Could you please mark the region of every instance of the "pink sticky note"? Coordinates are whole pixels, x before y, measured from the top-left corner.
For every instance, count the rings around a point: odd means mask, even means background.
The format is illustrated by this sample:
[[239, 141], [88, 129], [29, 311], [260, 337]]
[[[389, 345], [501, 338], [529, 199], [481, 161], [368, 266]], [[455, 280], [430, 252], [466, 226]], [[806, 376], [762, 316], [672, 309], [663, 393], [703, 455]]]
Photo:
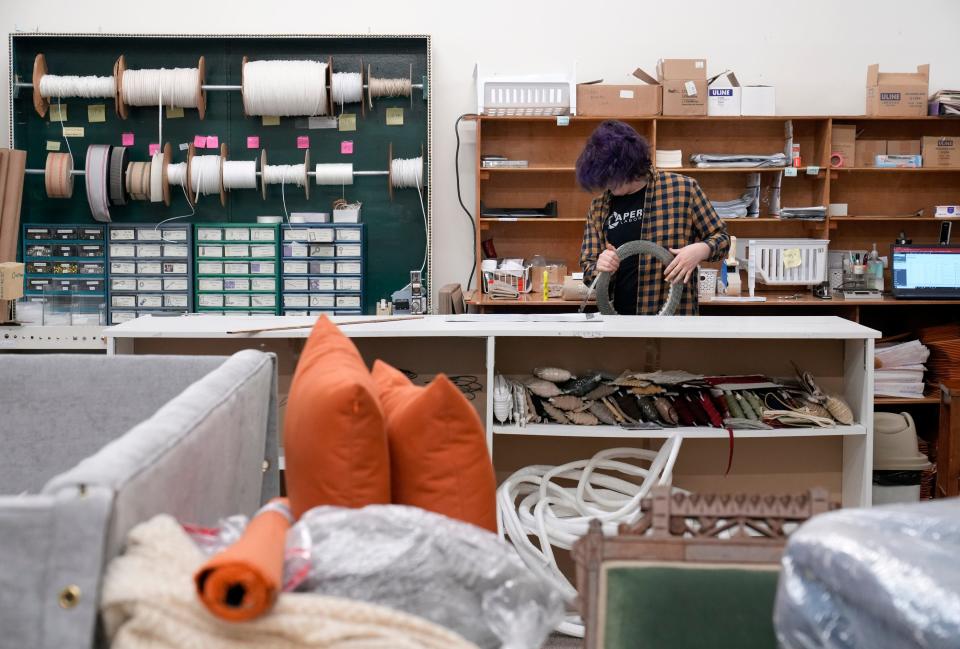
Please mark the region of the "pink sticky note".
[[215, 149], [219, 147], [219, 140], [218, 136], [212, 135], [206, 137], [206, 148], [211, 149]]
[[309, 136], [297, 136], [297, 149], [308, 149], [310, 146]]
[[260, 144], [259, 136], [247, 136], [247, 149], [255, 149], [259, 148]]
[[158, 143], [150, 143], [148, 149], [150, 157], [154, 155], [160, 151], [160, 144]]
[[195, 148], [206, 148], [207, 144], [207, 137], [202, 135], [196, 135], [193, 143]]
[[122, 133], [122, 146], [133, 146], [135, 141], [134, 133], [130, 132], [125, 132], [127, 133]]
[[346, 140], [341, 142], [340, 150], [341, 154], [353, 154], [354, 150], [353, 149], [353, 141], [349, 140]]

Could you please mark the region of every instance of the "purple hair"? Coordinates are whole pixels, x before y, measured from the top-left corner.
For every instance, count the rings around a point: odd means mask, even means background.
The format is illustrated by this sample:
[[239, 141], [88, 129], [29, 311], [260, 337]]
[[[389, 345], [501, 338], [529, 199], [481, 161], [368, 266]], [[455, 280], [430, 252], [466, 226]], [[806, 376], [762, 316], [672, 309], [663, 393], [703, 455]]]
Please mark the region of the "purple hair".
[[597, 191], [606, 190], [638, 179], [646, 175], [651, 167], [650, 149], [647, 140], [629, 125], [621, 121], [608, 120], [601, 123], [590, 136], [576, 163], [576, 172], [577, 180], [581, 187], [588, 191]]

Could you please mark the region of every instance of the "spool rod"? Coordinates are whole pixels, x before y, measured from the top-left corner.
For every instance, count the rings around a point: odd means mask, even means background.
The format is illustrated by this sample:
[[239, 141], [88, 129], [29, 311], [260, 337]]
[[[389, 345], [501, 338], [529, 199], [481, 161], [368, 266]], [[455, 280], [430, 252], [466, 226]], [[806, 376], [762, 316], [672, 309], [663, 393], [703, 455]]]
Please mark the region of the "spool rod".
[[[202, 84], [201, 89], [205, 91], [242, 91], [242, 85], [203, 84]], [[13, 87], [17, 89], [32, 89], [35, 85], [31, 82], [17, 81], [12, 84]], [[411, 84], [411, 87], [415, 89], [422, 89], [424, 84]], [[369, 86], [363, 83], [363, 88], [365, 89]]]
[[[385, 176], [389, 175], [389, 171], [377, 171], [373, 170], [369, 171], [363, 171], [355, 170], [353, 173], [354, 176]], [[30, 175], [45, 175], [45, 169], [25, 169], [25, 174]], [[81, 169], [75, 169], [70, 172], [75, 176], [82, 176], [86, 174], [85, 170]], [[310, 176], [316, 176], [316, 171], [309, 171], [306, 173]], [[262, 171], [257, 171], [256, 174], [258, 177], [262, 175]]]

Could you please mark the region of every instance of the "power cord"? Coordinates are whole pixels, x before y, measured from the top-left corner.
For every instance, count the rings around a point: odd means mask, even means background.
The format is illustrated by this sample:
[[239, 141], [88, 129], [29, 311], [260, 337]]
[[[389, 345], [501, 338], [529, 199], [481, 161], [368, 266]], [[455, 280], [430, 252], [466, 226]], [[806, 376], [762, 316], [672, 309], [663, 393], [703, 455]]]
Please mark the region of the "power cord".
[[456, 121], [455, 126], [456, 145], [455, 162], [455, 170], [458, 200], [464, 212], [470, 221], [472, 229], [472, 242], [473, 260], [466, 288], [469, 292], [476, 269], [477, 256], [476, 247], [476, 222], [474, 217], [463, 202], [461, 190], [459, 156], [461, 143], [459, 129], [460, 122], [467, 117], [480, 117], [476, 114], [472, 113], [467, 113], [459, 116]]

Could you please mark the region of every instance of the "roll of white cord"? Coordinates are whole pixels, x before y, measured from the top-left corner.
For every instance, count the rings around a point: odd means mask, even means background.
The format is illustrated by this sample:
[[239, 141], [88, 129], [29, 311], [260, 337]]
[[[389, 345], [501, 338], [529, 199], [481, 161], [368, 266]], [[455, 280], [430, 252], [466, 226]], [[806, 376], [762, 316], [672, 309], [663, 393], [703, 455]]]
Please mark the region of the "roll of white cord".
[[176, 186], [185, 187], [186, 183], [187, 163], [183, 162], [181, 163], [172, 163], [168, 165], [167, 170], [168, 184]]
[[159, 102], [166, 106], [190, 108], [198, 107], [200, 91], [199, 68], [174, 68], [172, 69], [156, 69], [124, 70], [121, 82], [123, 101], [130, 106], [157, 106]]
[[256, 161], [224, 161], [222, 171], [223, 179], [223, 185], [225, 189], [255, 189], [257, 185]]
[[329, 163], [315, 165], [315, 181], [317, 185], [353, 185], [353, 167], [352, 163]]
[[62, 75], [44, 74], [40, 80], [39, 90], [42, 97], [49, 98], [114, 98], [116, 90], [116, 85], [114, 77]]
[[298, 165], [266, 165], [262, 171], [263, 175], [263, 181], [268, 184], [294, 185], [301, 188], [306, 182], [307, 173], [304, 164]]
[[343, 73], [339, 72], [332, 75], [331, 92], [334, 103], [338, 104], [353, 103], [357, 103], [362, 101], [363, 88], [362, 77], [361, 73]]
[[326, 114], [328, 110], [326, 77], [327, 63], [305, 60], [262, 60], [247, 62], [243, 68], [243, 87], [242, 91], [244, 108], [247, 115], [258, 116], [309, 116]]
[[[641, 449], [619, 448], [602, 451], [589, 460], [582, 460], [554, 467], [538, 465], [524, 468], [510, 476], [498, 489], [497, 498], [501, 535], [512, 542], [521, 558], [530, 569], [556, 585], [569, 602], [576, 597], [576, 590], [557, 565], [552, 548], [570, 549], [575, 542], [587, 532], [591, 520], [600, 519], [605, 534], [614, 534], [621, 523], [634, 524], [642, 517], [641, 502], [656, 485], [669, 485], [682, 441], [680, 435], [667, 439], [658, 452]], [[577, 616], [569, 616], [558, 628], [562, 633], [583, 637], [583, 625]], [[638, 484], [599, 471], [615, 472], [641, 479]], [[649, 469], [616, 459], [625, 458], [650, 462]], [[576, 481], [576, 487], [561, 486], [556, 480]], [[531, 541], [530, 536], [536, 537], [539, 547]]]
[[395, 159], [391, 160], [391, 179], [392, 183], [395, 188], [406, 188], [415, 187], [419, 188], [423, 186], [423, 161], [422, 157], [407, 159]]
[[191, 187], [197, 196], [202, 195], [219, 194], [221, 186], [221, 166], [222, 158], [218, 155], [197, 155], [192, 158], [190, 166]]
[[[163, 172], [164, 154], [158, 152], [153, 155], [151, 161], [150, 192], [150, 201], [155, 203], [163, 201]], [[174, 165], [168, 165], [171, 167]]]

